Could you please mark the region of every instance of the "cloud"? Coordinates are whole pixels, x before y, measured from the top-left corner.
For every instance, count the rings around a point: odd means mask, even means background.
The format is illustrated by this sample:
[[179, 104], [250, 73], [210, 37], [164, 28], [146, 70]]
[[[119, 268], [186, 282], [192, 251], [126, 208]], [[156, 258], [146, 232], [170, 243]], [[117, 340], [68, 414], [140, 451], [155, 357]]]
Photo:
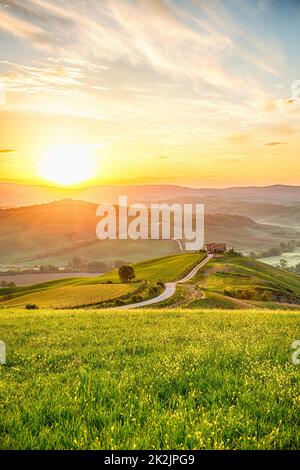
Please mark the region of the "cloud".
[[11, 62], [5, 61], [0, 61], [0, 64], [10, 67], [10, 71], [2, 73], [0, 76], [7, 90], [9, 89], [31, 93], [39, 91], [43, 91], [52, 92], [60, 90], [62, 92], [69, 92], [73, 87], [82, 85], [81, 80], [83, 77], [83, 73], [78, 69], [69, 67], [55, 66], [42, 66], [40, 67], [26, 66]]
[[[208, 144], [212, 147], [223, 144], [225, 139], [234, 144], [242, 144], [255, 138], [255, 131], [284, 118], [280, 113], [281, 109], [269, 88], [264, 91], [265, 75], [276, 75], [282, 59], [281, 49], [278, 44], [276, 57], [270, 53], [271, 36], [264, 42], [254, 37], [247, 22], [239, 21], [227, 2], [194, 0], [183, 2], [168, 0], [89, 0], [83, 1], [51, 0], [0, 0], [0, 4], [8, 6], [0, 11], [5, 16], [5, 26], [10, 33], [29, 42], [33, 47], [47, 49], [40, 54], [40, 59], [25, 64], [4, 61], [0, 77], [8, 91], [21, 92], [38, 96], [12, 97], [12, 102], [7, 101], [7, 107], [17, 102], [17, 110], [33, 112], [35, 108], [46, 113], [63, 113], [121, 123], [122, 135], [150, 140], [154, 133], [160, 144], [171, 146]], [[274, 134], [261, 137], [261, 142], [285, 138]], [[43, 96], [41, 100], [38, 93], [61, 96], [59, 100]], [[254, 66], [259, 73], [252, 73]]]
[[92, 70], [92, 65], [84, 62], [82, 62], [75, 67], [64, 61], [58, 62], [51, 60], [41, 65], [31, 66], [21, 65], [17, 63], [6, 61], [0, 61], [0, 65], [10, 69], [0, 74], [0, 80], [8, 92], [9, 90], [31, 94], [36, 93], [57, 94], [70, 95], [82, 92], [89, 89], [102, 90], [107, 90], [110, 88], [95, 84], [100, 81], [99, 70], [106, 70], [100, 66], [96, 66]]
[[279, 142], [270, 142], [263, 144], [266, 146], [272, 146], [283, 145], [287, 145], [287, 143], [285, 142], [281, 142], [277, 141]]
[[13, 153], [17, 151], [16, 149], [0, 149], [0, 154], [6, 154]]
[[300, 107], [300, 80], [295, 80], [291, 85], [291, 95], [289, 98], [285, 99], [281, 99], [277, 101], [278, 105], [282, 108], [283, 107], [287, 107], [291, 108]]
[[[212, 0], [208, 1], [198, 0], [193, 0], [197, 4], [201, 12], [199, 16], [201, 19], [196, 18], [195, 21], [205, 29], [214, 34], [215, 31], [222, 32], [228, 36], [232, 42], [233, 48], [233, 53], [237, 55], [243, 61], [268, 74], [278, 76], [278, 66], [284, 62], [284, 56], [280, 42], [271, 36], [265, 41], [261, 41], [248, 26], [251, 22], [244, 23], [235, 20], [233, 15], [226, 6], [226, 2], [219, 0]], [[242, 12], [247, 12], [249, 16], [254, 14], [258, 14], [259, 10], [257, 6], [253, 8], [251, 2], [244, 1], [239, 4], [235, 1], [235, 9], [238, 14], [242, 4]], [[268, 53], [272, 49], [276, 49], [276, 55]], [[208, 21], [203, 20], [206, 14]]]
[[33, 0], [28, 0], [26, 3], [22, 0], [0, 0], [0, 6], [3, 5], [6, 11], [0, 9], [0, 28], [12, 35], [30, 41], [34, 47], [45, 49], [50, 49], [59, 47], [63, 43], [66, 45], [76, 42], [76, 24], [67, 15], [63, 15], [58, 12], [47, 10], [47, 2], [41, 2]]
[[67, 64], [72, 66], [76, 66], [82, 68], [84, 68], [90, 71], [99, 72], [103, 72], [103, 70], [107, 70], [110, 68], [106, 65], [101, 65], [95, 64], [83, 59], [77, 58], [71, 58], [53, 57], [49, 57], [47, 61], [58, 64]]
[[30, 40], [32, 43], [37, 37], [41, 37], [43, 31], [39, 27], [19, 19], [6, 13], [6, 12], [0, 9], [0, 30], [3, 30], [11, 35], [16, 36], [20, 38]]
[[[134, 2], [128, 0], [118, 1], [110, 0], [83, 2], [71, 2], [64, 0], [49, 1], [43, 0], [28, 0], [25, 7], [22, 0], [8, 0], [3, 3], [7, 6], [0, 28], [5, 29], [15, 36], [28, 40], [36, 47], [55, 51], [74, 64], [80, 60], [93, 62], [97, 59], [105, 60], [109, 63], [118, 63], [123, 61], [134, 67], [142, 66], [151, 68], [161, 75], [165, 75], [174, 80], [188, 80], [194, 83], [203, 82], [215, 87], [230, 90], [249, 90], [249, 79], [231, 71], [227, 71], [223, 65], [225, 58], [233, 56], [234, 44], [227, 31], [221, 31], [216, 28], [190, 26], [194, 18], [185, 8], [180, 10], [176, 3], [168, 3], [161, 0], [138, 0]], [[198, 14], [201, 18], [201, 9]], [[266, 63], [262, 61], [265, 68]]]
[[299, 105], [299, 101], [292, 97], [285, 99], [278, 99], [276, 103], [278, 107], [282, 109], [283, 108], [289, 108], [291, 109], [296, 105], [300, 106]]

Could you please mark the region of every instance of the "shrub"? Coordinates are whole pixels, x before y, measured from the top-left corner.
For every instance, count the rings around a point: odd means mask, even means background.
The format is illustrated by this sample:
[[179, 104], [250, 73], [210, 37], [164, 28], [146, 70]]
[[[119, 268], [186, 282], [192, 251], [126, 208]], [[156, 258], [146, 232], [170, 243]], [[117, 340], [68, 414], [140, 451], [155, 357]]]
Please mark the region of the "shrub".
[[140, 295], [133, 295], [132, 298], [132, 302], [134, 303], [141, 302], [143, 299], [144, 298]]
[[232, 291], [231, 291], [227, 289], [226, 288], [223, 292], [223, 293], [225, 296], [229, 296], [232, 297]]
[[158, 290], [158, 286], [152, 286], [151, 288], [150, 286], [149, 293], [150, 295], [154, 295], [158, 293], [159, 289]]
[[27, 304], [25, 307], [25, 309], [30, 310], [38, 309], [39, 307], [35, 304]]
[[259, 298], [259, 293], [258, 293], [254, 290], [250, 289], [247, 289], [239, 291], [239, 298], [246, 300], [255, 300]]

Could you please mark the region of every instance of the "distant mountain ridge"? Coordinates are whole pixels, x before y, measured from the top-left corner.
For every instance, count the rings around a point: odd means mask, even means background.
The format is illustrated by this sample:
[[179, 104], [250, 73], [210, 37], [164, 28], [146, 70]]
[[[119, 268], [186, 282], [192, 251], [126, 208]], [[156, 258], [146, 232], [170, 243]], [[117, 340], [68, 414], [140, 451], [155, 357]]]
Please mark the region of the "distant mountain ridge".
[[58, 188], [47, 186], [24, 185], [20, 184], [2, 182], [0, 185], [0, 207], [17, 207], [38, 204], [47, 203], [59, 200], [65, 197], [98, 204], [104, 202], [111, 202], [116, 203], [119, 195], [128, 195], [130, 202], [158, 201], [158, 200], [183, 197], [192, 197], [199, 198], [200, 203], [202, 198], [212, 197], [226, 199], [233, 199], [256, 202], [281, 203], [291, 203], [300, 202], [300, 186], [293, 186], [283, 185], [239, 187], [219, 188], [195, 188], [173, 185], [106, 185], [84, 188]]

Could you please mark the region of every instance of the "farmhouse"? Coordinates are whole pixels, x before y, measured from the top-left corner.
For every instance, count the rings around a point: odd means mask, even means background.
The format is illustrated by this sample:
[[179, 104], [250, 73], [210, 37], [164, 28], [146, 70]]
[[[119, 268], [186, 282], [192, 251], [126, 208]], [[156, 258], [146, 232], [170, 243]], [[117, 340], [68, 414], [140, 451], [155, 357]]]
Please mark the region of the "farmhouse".
[[205, 244], [204, 248], [207, 253], [218, 254], [222, 254], [226, 253], [227, 249], [226, 243], [208, 243], [210, 244]]

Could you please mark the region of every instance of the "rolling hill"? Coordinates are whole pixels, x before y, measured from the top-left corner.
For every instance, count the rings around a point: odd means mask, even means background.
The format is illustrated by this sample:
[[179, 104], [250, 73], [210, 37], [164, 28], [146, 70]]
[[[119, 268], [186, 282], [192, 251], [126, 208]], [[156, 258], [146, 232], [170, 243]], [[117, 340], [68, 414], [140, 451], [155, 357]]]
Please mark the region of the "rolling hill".
[[79, 255], [88, 260], [114, 261], [120, 259], [128, 261], [135, 261], [153, 257], [165, 255], [179, 251], [176, 241], [162, 242], [158, 240], [142, 240], [138, 242], [130, 240], [112, 240], [101, 241], [96, 238], [96, 226], [99, 220], [96, 216], [97, 205], [80, 201], [64, 200], [47, 204], [11, 209], [0, 210], [0, 264], [39, 264], [50, 263], [59, 265], [68, 263], [74, 255]]
[[193, 300], [188, 306], [193, 307], [199, 306], [209, 308], [252, 308], [257, 307], [276, 308], [289, 307], [294, 306], [300, 309], [300, 276], [288, 272], [245, 257], [227, 254], [224, 258], [212, 260], [209, 264], [204, 267], [190, 283], [196, 285], [200, 292], [200, 299]]
[[[96, 225], [99, 220], [96, 216], [96, 204], [65, 199], [60, 201], [47, 204], [0, 210], [0, 265], [38, 265], [45, 264], [66, 265], [76, 254], [87, 261], [99, 260], [107, 262], [122, 260], [129, 262], [136, 262], [151, 258], [177, 253], [181, 250], [175, 240], [109, 240], [101, 241], [96, 238]], [[260, 224], [245, 216], [222, 214], [206, 214], [205, 221], [205, 241], [223, 241], [239, 250], [247, 251], [267, 249], [278, 245], [283, 241], [288, 241], [292, 239], [299, 239], [300, 234], [296, 229], [264, 224]]]
[[[271, 224], [289, 227], [300, 228], [300, 202], [296, 200], [283, 203], [277, 202], [278, 203], [270, 202], [250, 201], [236, 198], [210, 197], [204, 197], [201, 201], [205, 206], [206, 213], [213, 214], [219, 213], [224, 214], [246, 216], [259, 223], [267, 224]], [[168, 203], [195, 203], [199, 202], [199, 197], [191, 196], [179, 196], [174, 199], [168, 199], [159, 202]]]

